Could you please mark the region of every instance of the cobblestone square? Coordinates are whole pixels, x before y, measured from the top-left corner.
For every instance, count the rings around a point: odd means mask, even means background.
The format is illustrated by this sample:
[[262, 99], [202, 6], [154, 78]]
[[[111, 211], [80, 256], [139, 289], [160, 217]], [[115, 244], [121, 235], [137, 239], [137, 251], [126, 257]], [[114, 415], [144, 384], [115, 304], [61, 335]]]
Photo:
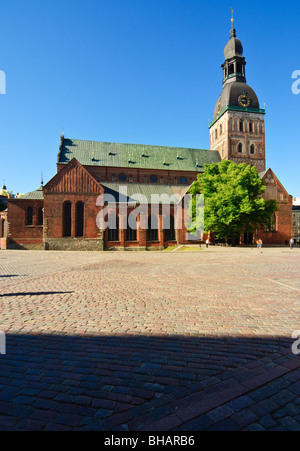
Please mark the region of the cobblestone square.
[[300, 249], [278, 248], [253, 249], [249, 248], [213, 248], [191, 252], [78, 252], [0, 251], [0, 330], [6, 333], [6, 355], [0, 355], [0, 430], [93, 430], [114, 431], [273, 430], [300, 430], [300, 356], [292, 353], [292, 333], [300, 329]]

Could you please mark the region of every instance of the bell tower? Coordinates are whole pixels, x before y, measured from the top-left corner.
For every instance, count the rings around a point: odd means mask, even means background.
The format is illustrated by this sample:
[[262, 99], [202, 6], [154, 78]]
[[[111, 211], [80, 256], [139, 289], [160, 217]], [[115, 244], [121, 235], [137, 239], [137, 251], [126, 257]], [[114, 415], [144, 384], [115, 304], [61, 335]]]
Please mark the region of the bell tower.
[[234, 21], [232, 18], [232, 28], [230, 32], [230, 39], [227, 44], [224, 51], [225, 57], [225, 61], [222, 66], [223, 76], [223, 87], [222, 92], [218, 99], [214, 110], [213, 119], [209, 126], [210, 130], [210, 149], [219, 151], [221, 158], [230, 160], [239, 164], [244, 163], [255, 166], [259, 172], [265, 171], [265, 109], [260, 109], [259, 99], [253, 89], [247, 84], [246, 75], [246, 61], [243, 55], [243, 47], [241, 42], [236, 36], [236, 31], [234, 27]]

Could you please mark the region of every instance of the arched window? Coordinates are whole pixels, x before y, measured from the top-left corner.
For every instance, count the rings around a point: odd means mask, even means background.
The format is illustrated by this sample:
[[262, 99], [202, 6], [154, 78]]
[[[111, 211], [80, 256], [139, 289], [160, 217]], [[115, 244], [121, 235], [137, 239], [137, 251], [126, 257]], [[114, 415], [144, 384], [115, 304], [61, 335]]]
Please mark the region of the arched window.
[[251, 122], [249, 122], [249, 132], [252, 133], [253, 131], [253, 123]]
[[148, 219], [148, 235], [147, 240], [150, 241], [158, 241], [158, 228], [159, 228], [158, 224], [158, 220], [157, 216], [153, 215], [150, 215]]
[[220, 137], [223, 133], [223, 128], [221, 124], [220, 127]]
[[170, 215], [169, 219], [170, 221], [169, 228], [165, 229], [164, 233], [165, 235], [165, 241], [175, 241], [176, 238], [175, 233], [175, 225], [174, 216]]
[[32, 226], [33, 224], [33, 209], [32, 207], [28, 207], [26, 213], [26, 225], [28, 226]]
[[127, 219], [126, 237], [126, 241], [137, 241], [137, 227], [135, 223], [133, 228], [130, 226], [133, 224], [129, 224], [129, 216]]
[[38, 225], [41, 226], [43, 225], [43, 207], [39, 207], [38, 212]]
[[114, 213], [112, 214], [110, 214], [108, 218], [108, 241], [119, 241], [119, 217]]
[[250, 154], [253, 155], [255, 154], [255, 147], [253, 143], [250, 147]]
[[71, 230], [72, 226], [71, 213], [72, 207], [70, 202], [65, 202], [63, 209], [63, 233], [64, 237], [71, 237]]
[[276, 227], [277, 220], [276, 215], [274, 212], [272, 219], [271, 226], [271, 230], [272, 232], [276, 232], [277, 230], [277, 225]]
[[244, 124], [242, 120], [239, 122], [239, 131], [242, 132], [244, 131]]
[[83, 202], [78, 202], [76, 205], [76, 236], [79, 237], [83, 237], [84, 235], [84, 206]]
[[216, 128], [215, 133], [215, 138], [217, 141], [218, 137], [218, 132]]
[[267, 226], [265, 231], [270, 233], [271, 232], [276, 232], [277, 230], [277, 226], [276, 221], [277, 223], [276, 214], [274, 213], [271, 219], [270, 223], [268, 227]]
[[239, 143], [238, 147], [238, 151], [239, 153], [243, 153], [243, 144], [241, 143]]

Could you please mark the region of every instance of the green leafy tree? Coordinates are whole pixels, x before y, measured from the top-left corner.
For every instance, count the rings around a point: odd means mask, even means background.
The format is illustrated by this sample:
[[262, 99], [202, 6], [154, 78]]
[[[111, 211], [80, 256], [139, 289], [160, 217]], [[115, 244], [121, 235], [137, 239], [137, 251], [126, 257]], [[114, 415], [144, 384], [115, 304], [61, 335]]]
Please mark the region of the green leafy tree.
[[189, 206], [189, 214], [195, 219], [195, 226], [193, 231], [203, 224], [197, 224], [196, 212], [197, 208], [195, 199], [196, 195], [200, 193], [204, 194], [205, 198], [204, 229], [206, 233], [213, 233], [216, 238], [223, 239], [236, 238], [245, 232], [252, 232], [257, 228], [265, 228], [271, 226], [274, 213], [278, 210], [278, 203], [274, 200], [265, 200], [261, 197], [266, 189], [265, 183], [260, 177], [255, 167], [244, 164], [239, 165], [230, 161], [224, 160], [216, 164], [205, 165], [205, 170], [203, 174], [199, 174], [197, 180], [191, 187], [189, 193], [194, 197]]

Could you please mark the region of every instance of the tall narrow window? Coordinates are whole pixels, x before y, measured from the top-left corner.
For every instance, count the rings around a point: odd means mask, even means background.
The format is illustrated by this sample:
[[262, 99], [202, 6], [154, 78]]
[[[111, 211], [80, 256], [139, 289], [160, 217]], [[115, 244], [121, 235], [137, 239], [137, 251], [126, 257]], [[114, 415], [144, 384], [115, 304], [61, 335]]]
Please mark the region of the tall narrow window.
[[71, 237], [71, 226], [72, 222], [71, 217], [71, 213], [72, 207], [70, 202], [66, 202], [64, 205], [63, 218], [63, 231], [64, 237]]
[[84, 235], [84, 206], [83, 202], [78, 202], [76, 205], [76, 236], [79, 237], [83, 237]]
[[137, 241], [137, 233], [136, 224], [133, 224], [135, 225], [129, 223], [129, 216], [127, 219], [126, 240], [127, 241]]
[[151, 215], [148, 220], [148, 235], [147, 240], [150, 241], [158, 241], [158, 220], [157, 216]]
[[239, 143], [238, 147], [238, 151], [239, 153], [243, 153], [243, 147], [242, 143]]
[[119, 241], [119, 217], [114, 213], [115, 214], [110, 214], [108, 218], [108, 241]]
[[244, 125], [243, 121], [240, 121], [239, 124], [239, 131], [242, 132], [244, 131]]
[[39, 207], [38, 212], [38, 225], [41, 226], [43, 225], [43, 207]]
[[165, 235], [165, 241], [175, 241], [176, 237], [175, 236], [175, 225], [174, 216], [171, 215], [169, 219], [170, 220], [170, 224], [168, 229], [165, 229], [164, 233]]
[[26, 213], [26, 225], [28, 226], [32, 226], [33, 224], [33, 209], [32, 207], [28, 207]]
[[253, 131], [253, 124], [251, 121], [249, 124], [249, 132], [252, 133]]
[[250, 147], [250, 154], [253, 155], [255, 154], [255, 146], [252, 144]]

